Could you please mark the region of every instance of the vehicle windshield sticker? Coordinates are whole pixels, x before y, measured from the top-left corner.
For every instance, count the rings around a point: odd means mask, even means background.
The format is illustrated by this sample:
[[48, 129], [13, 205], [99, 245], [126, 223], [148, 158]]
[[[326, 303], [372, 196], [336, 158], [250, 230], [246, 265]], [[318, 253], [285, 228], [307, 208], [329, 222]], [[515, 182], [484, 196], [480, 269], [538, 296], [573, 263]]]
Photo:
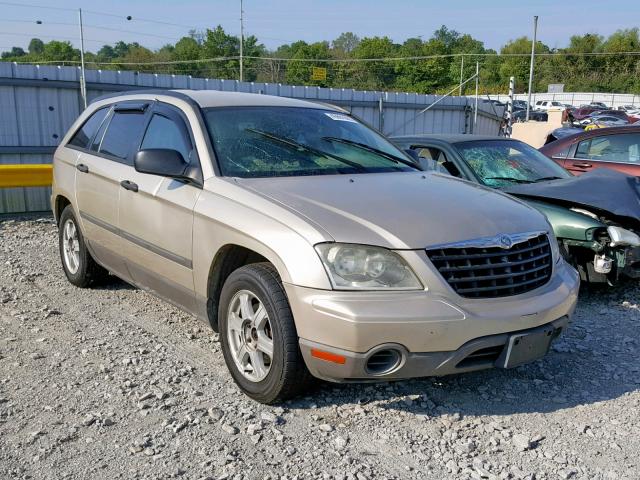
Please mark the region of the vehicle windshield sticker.
[[345, 114], [339, 113], [325, 113], [325, 115], [326, 115], [334, 120], [340, 121], [344, 121], [356, 123], [358, 122], [351, 117]]

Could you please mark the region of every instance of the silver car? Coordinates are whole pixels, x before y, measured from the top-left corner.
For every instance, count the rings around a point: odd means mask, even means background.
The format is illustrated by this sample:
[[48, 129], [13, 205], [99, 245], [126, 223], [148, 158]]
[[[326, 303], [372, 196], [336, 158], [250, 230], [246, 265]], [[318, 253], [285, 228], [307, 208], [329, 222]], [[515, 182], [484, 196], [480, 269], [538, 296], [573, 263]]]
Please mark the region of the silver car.
[[567, 325], [576, 303], [579, 281], [577, 272], [563, 261], [549, 224], [542, 214], [509, 196], [442, 175], [420, 171], [410, 157], [347, 112], [332, 106], [272, 96], [210, 91], [145, 91], [102, 98], [90, 105], [65, 136], [55, 154], [52, 206], [58, 225], [62, 264], [68, 280], [81, 288], [100, 282], [109, 272], [194, 314], [219, 331], [224, 358], [234, 380], [245, 393], [260, 402], [275, 403], [303, 391], [312, 377], [335, 381], [375, 381], [465, 372], [485, 368], [515, 366], [540, 358]]

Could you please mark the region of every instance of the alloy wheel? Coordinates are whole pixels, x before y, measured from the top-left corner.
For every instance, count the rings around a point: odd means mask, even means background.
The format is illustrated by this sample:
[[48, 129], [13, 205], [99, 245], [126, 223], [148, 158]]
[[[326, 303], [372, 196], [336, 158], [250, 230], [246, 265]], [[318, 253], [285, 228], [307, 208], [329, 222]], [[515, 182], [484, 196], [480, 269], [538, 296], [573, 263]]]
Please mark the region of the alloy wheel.
[[227, 317], [227, 336], [231, 354], [238, 369], [245, 378], [253, 382], [259, 382], [265, 379], [271, 368], [273, 357], [273, 336], [269, 318], [263, 303], [255, 294], [248, 290], [240, 290], [233, 297], [229, 305]]

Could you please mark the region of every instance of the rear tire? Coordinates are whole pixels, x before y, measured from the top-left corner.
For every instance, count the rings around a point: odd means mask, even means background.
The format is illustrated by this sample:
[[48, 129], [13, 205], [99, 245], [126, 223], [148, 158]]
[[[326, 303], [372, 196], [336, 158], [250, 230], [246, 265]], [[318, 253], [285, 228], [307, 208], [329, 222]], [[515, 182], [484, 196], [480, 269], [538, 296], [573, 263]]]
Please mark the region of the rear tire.
[[311, 385], [311, 376], [307, 369], [298, 345], [298, 337], [292, 313], [279, 276], [275, 268], [270, 263], [258, 263], [244, 266], [236, 270], [227, 278], [222, 289], [219, 305], [218, 319], [220, 327], [220, 340], [225, 362], [235, 382], [244, 393], [256, 401], [267, 404], [277, 403], [298, 395]]
[[88, 250], [83, 236], [71, 205], [67, 205], [60, 216], [59, 229], [59, 248], [63, 269], [69, 282], [78, 287], [85, 288], [104, 280], [108, 277], [108, 272], [102, 267], [95, 262]]

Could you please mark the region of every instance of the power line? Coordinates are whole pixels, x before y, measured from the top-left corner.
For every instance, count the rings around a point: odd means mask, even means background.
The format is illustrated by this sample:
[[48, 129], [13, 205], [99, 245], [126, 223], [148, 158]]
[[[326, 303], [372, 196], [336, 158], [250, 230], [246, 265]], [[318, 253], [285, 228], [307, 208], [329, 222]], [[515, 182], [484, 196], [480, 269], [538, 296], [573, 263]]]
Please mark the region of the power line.
[[[147, 36], [168, 39], [175, 41], [179, 40], [179, 38], [163, 35], [142, 32], [116, 28], [100, 26], [99, 25], [83, 24], [83, 28], [89, 28], [127, 33], [134, 35]], [[77, 23], [61, 22], [55, 22], [47, 21], [42, 23], [45, 25], [67, 26], [78, 27]], [[12, 20], [0, 19], [0, 22], [5, 23], [21, 23], [34, 24], [38, 21], [28, 20]]]
[[[25, 37], [38, 38], [42, 37], [43, 38], [49, 38], [55, 40], [61, 39], [64, 40], [77, 40], [77, 37], [70, 37], [55, 35], [46, 35], [21, 33], [9, 32], [0, 32], [0, 35], [21, 36]], [[95, 39], [91, 40], [86, 38], [85, 41], [89, 42], [109, 44], [114, 44], [113, 40], [103, 40]]]

